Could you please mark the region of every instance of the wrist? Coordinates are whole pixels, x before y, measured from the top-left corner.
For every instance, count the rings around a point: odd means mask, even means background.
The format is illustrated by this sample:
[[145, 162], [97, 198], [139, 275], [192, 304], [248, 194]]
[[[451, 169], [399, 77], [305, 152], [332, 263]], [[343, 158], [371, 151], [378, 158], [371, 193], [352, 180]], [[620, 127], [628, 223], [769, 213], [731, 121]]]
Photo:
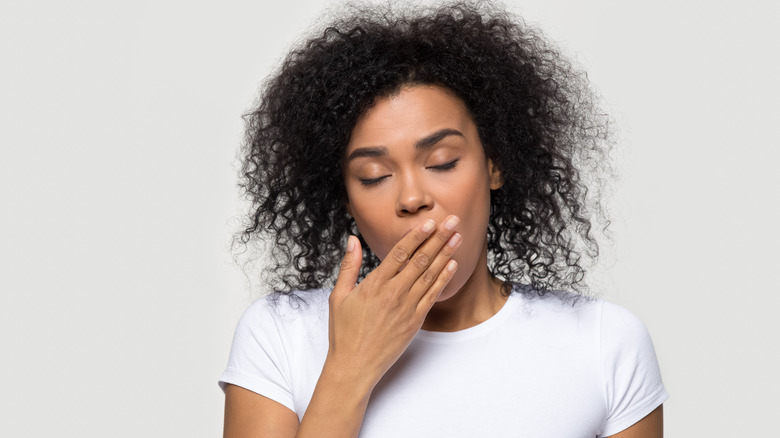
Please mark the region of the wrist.
[[347, 392], [351, 395], [360, 398], [364, 397], [367, 399], [382, 376], [372, 372], [364, 367], [355, 363], [354, 360], [344, 359], [339, 358], [329, 352], [324, 365], [320, 379], [325, 381]]

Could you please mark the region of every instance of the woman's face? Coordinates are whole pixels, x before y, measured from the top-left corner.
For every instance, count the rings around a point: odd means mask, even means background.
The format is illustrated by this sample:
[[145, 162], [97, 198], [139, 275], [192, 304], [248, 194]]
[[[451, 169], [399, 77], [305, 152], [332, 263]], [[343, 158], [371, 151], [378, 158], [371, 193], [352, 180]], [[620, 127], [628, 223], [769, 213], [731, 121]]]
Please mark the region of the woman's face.
[[363, 237], [374, 253], [382, 260], [390, 250], [410, 229], [428, 219], [434, 219], [439, 225], [449, 215], [456, 215], [461, 221], [456, 230], [463, 236], [463, 242], [453, 258], [460, 264], [457, 273], [440, 297], [440, 301], [448, 299], [460, 289], [477, 269], [486, 269], [487, 233], [490, 205], [490, 190], [501, 186], [500, 174], [486, 157], [476, 126], [462, 101], [440, 86], [404, 86], [399, 93], [379, 100], [355, 125], [345, 154], [344, 177], [348, 199], [347, 208]]

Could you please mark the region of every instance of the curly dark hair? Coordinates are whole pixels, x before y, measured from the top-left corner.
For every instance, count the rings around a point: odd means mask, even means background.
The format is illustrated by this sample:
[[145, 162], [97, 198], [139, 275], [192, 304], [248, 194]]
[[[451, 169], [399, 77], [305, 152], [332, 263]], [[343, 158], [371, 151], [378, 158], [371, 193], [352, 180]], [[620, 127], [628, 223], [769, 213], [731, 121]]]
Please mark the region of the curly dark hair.
[[[431, 9], [417, 10], [351, 6], [348, 14], [290, 52], [279, 70], [266, 83], [257, 107], [245, 116], [247, 135], [242, 151], [241, 188], [251, 204], [251, 215], [234, 242], [240, 246], [256, 240], [264, 241], [270, 263], [264, 280], [274, 291], [317, 289], [333, 285], [348, 233], [360, 235], [345, 208], [346, 195], [342, 171], [343, 154], [355, 123], [378, 99], [398, 92], [403, 85], [434, 84], [451, 91], [463, 101], [473, 117], [487, 154], [500, 168], [504, 186], [491, 192], [491, 208], [488, 233], [489, 269], [494, 276], [526, 285], [541, 293], [553, 289], [584, 291], [585, 262], [598, 256], [598, 245], [591, 232], [594, 209], [586, 187], [584, 171], [598, 170], [608, 157], [609, 121], [599, 110], [585, 74], [573, 67], [539, 32], [508, 13], [488, 3], [459, 2]], [[362, 277], [375, 268], [380, 261], [364, 243], [365, 253]]]

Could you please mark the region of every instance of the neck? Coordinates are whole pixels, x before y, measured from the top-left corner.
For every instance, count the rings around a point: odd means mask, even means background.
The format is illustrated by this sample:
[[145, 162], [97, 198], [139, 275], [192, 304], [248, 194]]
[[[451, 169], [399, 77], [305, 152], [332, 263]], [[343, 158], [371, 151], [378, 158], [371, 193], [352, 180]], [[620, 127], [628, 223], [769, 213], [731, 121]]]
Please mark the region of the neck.
[[455, 295], [445, 301], [437, 302], [427, 315], [422, 327], [423, 330], [449, 332], [462, 330], [480, 324], [495, 315], [504, 305], [508, 296], [502, 293], [503, 282], [490, 274], [487, 265], [487, 249], [484, 248], [481, 260], [471, 276]]

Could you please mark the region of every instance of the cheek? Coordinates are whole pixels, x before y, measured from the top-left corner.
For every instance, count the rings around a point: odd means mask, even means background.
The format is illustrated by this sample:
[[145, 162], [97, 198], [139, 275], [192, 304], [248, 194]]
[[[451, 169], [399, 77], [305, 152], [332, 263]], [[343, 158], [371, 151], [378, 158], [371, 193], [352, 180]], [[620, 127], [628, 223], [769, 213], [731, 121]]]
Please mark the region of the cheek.
[[479, 259], [487, 240], [487, 229], [489, 217], [489, 199], [477, 195], [471, 199], [475, 202], [470, 205], [470, 210], [464, 216], [463, 226], [460, 231], [463, 236], [463, 242], [461, 246], [458, 250], [456, 260], [469, 272], [473, 271]]
[[463, 220], [463, 226], [462, 233], [467, 241], [480, 242], [479, 247], [486, 236], [488, 223], [490, 212], [490, 190], [487, 180], [487, 176], [479, 173], [479, 177], [472, 178], [467, 181], [462, 181], [458, 186], [451, 189], [451, 193], [458, 195], [452, 199], [451, 207], [449, 213], [460, 215]]
[[371, 250], [380, 260], [384, 260], [385, 257], [395, 243], [392, 236], [388, 233], [389, 225], [386, 220], [382, 220], [388, 216], [379, 214], [359, 214], [353, 215], [358, 229], [361, 235]]
[[386, 248], [386, 243], [387, 238], [382, 234], [383, 228], [381, 221], [382, 214], [377, 211], [376, 204], [366, 197], [365, 194], [351, 186], [349, 182], [345, 182], [348, 202], [346, 208], [348, 213], [353, 219], [361, 236], [369, 247], [380, 259], [384, 259], [384, 255], [389, 252], [389, 248]]
[[460, 265], [454, 277], [442, 294], [439, 301], [447, 300], [457, 293], [475, 272], [486, 267], [487, 261], [486, 257], [487, 233], [490, 205], [490, 192], [488, 186], [476, 182], [462, 188], [461, 194], [468, 194], [464, 198], [471, 202], [459, 204], [456, 214], [461, 214], [464, 220], [460, 231], [464, 239], [454, 258]]

